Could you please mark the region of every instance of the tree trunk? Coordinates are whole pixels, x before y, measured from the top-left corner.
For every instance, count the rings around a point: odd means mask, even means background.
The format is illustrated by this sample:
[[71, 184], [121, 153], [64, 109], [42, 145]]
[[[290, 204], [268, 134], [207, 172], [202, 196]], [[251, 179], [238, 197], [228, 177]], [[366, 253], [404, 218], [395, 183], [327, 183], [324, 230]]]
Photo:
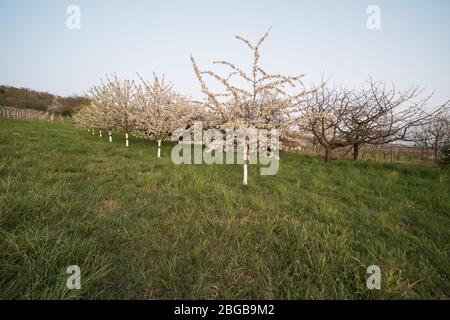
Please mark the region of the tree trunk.
[[247, 143], [244, 144], [243, 157], [244, 162], [243, 179], [243, 185], [246, 186], [248, 185], [248, 148]]
[[326, 148], [325, 151], [325, 162], [327, 163], [331, 162], [331, 157], [332, 149], [328, 148]]
[[129, 147], [129, 138], [128, 133], [125, 133], [126, 143], [125, 141], [126, 147]]
[[99, 133], [99, 137], [102, 138], [102, 130], [100, 130]]
[[112, 132], [110, 131], [108, 132], [109, 138], [109, 142], [112, 143]]
[[158, 146], [157, 157], [160, 158], [161, 156], [161, 140], [156, 141], [158, 142]]
[[354, 144], [353, 147], [353, 160], [358, 160], [359, 156], [359, 152], [360, 146], [359, 144]]

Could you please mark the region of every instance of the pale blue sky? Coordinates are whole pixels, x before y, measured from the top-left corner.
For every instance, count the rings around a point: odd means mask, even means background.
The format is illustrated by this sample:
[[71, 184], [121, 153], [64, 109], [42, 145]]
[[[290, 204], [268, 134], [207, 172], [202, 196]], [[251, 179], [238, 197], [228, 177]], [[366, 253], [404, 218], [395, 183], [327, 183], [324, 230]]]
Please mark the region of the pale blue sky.
[[[119, 76], [135, 78], [135, 73], [139, 72], [149, 79], [153, 71], [166, 74], [179, 90], [194, 97], [200, 97], [200, 92], [190, 64], [189, 53], [193, 53], [202, 67], [208, 67], [213, 60], [225, 58], [244, 65], [250, 58], [248, 50], [233, 38], [236, 33], [255, 40], [271, 26], [272, 31], [262, 50], [262, 62], [268, 71], [293, 74], [306, 73], [306, 83], [317, 80], [323, 72], [348, 86], [357, 86], [370, 76], [402, 87], [417, 84], [436, 91], [435, 102], [443, 101], [450, 96], [450, 1], [444, 0], [353, 0], [263, 1], [259, 0], [197, 1], [80, 0], [0, 0], [0, 84], [27, 87], [63, 95], [82, 93], [106, 74], [116, 72]], [[67, 5], [76, 4], [81, 8], [81, 31], [71, 31], [66, 28]], [[380, 6], [382, 20], [381, 30], [375, 31], [366, 29], [367, 7], [372, 4]]]

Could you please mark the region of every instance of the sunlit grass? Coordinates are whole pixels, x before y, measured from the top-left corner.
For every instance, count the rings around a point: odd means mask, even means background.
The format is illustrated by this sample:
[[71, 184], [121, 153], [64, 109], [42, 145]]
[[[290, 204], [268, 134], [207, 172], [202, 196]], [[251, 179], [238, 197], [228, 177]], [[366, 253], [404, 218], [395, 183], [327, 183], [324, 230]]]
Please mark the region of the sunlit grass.
[[[156, 158], [156, 144], [132, 139], [128, 150], [121, 136], [115, 136], [112, 144], [85, 131], [75, 130], [69, 122], [64, 125], [1, 119], [0, 125], [0, 298], [36, 298], [40, 299], [107, 298], [154, 299], [165, 298], [257, 298], [290, 299], [449, 298], [450, 186], [448, 171], [437, 168], [366, 162], [336, 161], [326, 166], [319, 158], [291, 153], [282, 153], [280, 171], [276, 176], [262, 177], [254, 166], [250, 168], [248, 189], [242, 186], [242, 168], [236, 165], [210, 166], [174, 166], [170, 160], [171, 145], [164, 142], [161, 159]], [[382, 290], [370, 292], [366, 287], [366, 268], [374, 263], [382, 269]], [[82, 290], [66, 290], [66, 267], [75, 264], [81, 267]]]

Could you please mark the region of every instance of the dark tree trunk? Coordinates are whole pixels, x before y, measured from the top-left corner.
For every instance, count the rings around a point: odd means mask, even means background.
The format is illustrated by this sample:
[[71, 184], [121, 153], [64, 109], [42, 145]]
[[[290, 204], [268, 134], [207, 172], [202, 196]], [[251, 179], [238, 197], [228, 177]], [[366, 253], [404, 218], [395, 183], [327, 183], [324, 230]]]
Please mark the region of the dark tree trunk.
[[360, 146], [359, 144], [354, 144], [353, 147], [353, 160], [358, 160], [359, 156], [359, 152]]
[[326, 148], [325, 151], [325, 162], [327, 163], [331, 162], [331, 157], [332, 149], [328, 148]]

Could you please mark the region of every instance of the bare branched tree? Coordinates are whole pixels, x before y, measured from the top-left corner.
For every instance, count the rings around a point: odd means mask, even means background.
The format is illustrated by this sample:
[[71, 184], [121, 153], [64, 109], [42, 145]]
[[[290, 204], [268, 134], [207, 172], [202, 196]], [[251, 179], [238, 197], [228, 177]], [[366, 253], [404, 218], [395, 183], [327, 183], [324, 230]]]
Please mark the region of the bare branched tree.
[[437, 116], [433, 117], [432, 121], [415, 129], [413, 133], [413, 140], [417, 146], [428, 149], [432, 149], [434, 153], [434, 158], [436, 161], [439, 160], [439, 152], [450, 139], [450, 116], [442, 114]]
[[348, 146], [353, 146], [353, 159], [358, 159], [360, 148], [367, 144], [378, 145], [401, 141], [411, 141], [413, 129], [430, 123], [434, 116], [439, 115], [444, 110], [448, 103], [433, 109], [429, 110], [428, 105], [431, 95], [423, 97], [423, 91], [418, 87], [411, 87], [405, 90], [397, 90], [393, 84], [391, 88], [380, 82], [376, 82], [370, 79], [368, 85], [357, 91], [353, 91], [335, 87], [331, 89], [325, 86], [309, 95], [305, 107], [302, 112], [303, 118], [301, 122], [305, 130], [313, 135], [315, 139], [325, 150], [325, 161], [329, 162], [331, 158], [331, 151], [336, 148]]
[[347, 135], [347, 139], [352, 142], [354, 160], [358, 159], [359, 149], [366, 144], [385, 144], [400, 141], [411, 141], [411, 133], [414, 128], [425, 125], [430, 122], [432, 118], [443, 110], [448, 102], [442, 106], [429, 111], [428, 106], [431, 95], [423, 96], [424, 91], [416, 86], [411, 87], [405, 90], [397, 90], [394, 85], [388, 87], [384, 84], [380, 82], [376, 82], [370, 79], [368, 83], [368, 86], [359, 91], [353, 93], [352, 106], [345, 118], [345, 131]]
[[311, 91], [305, 104], [304, 108], [301, 109], [300, 128], [306, 132], [312, 134], [314, 138], [325, 150], [325, 162], [330, 162], [332, 158], [332, 151], [337, 148], [351, 145], [346, 128], [346, 119], [352, 108], [352, 92], [340, 87], [330, 87], [323, 85], [319, 88]]

